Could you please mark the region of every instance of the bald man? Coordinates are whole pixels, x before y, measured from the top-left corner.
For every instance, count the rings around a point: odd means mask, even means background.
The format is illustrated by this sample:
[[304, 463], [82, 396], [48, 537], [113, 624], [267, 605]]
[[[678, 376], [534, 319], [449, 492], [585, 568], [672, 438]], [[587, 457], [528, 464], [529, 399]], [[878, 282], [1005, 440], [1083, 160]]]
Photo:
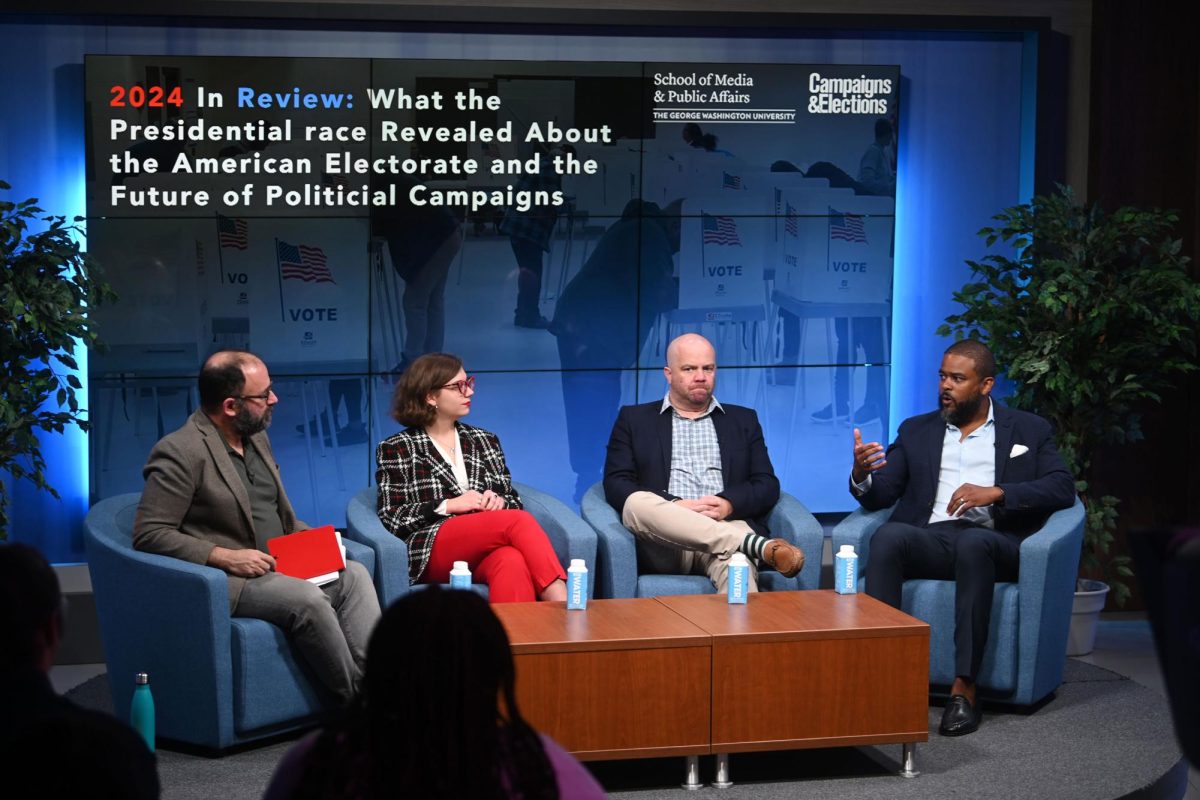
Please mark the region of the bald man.
[[265, 363], [246, 351], [221, 351], [208, 358], [199, 375], [200, 407], [181, 428], [156, 443], [143, 470], [145, 486], [135, 521], [133, 541], [135, 548], [221, 569], [228, 575], [230, 611], [235, 616], [261, 618], [281, 627], [322, 682], [341, 700], [351, 699], [360, 684], [369, 636], [381, 613], [370, 577], [363, 565], [349, 560], [337, 579], [322, 586], [274, 572], [275, 563], [266, 546], [270, 539], [309, 527], [298, 520], [284, 490], [266, 431], [277, 401]]
[[714, 347], [702, 336], [687, 333], [670, 342], [664, 374], [669, 388], [663, 400], [621, 408], [608, 444], [604, 483], [606, 498], [638, 540], [639, 563], [661, 574], [707, 574], [718, 592], [725, 592], [729, 558], [736, 552], [747, 554], [751, 563], [750, 591], [757, 591], [757, 564], [760, 560], [789, 578], [800, 572], [805, 553], [785, 540], [770, 537], [765, 520], [779, 499], [779, 483], [773, 471], [757, 415], [752, 409], [718, 402], [714, 395], [717, 368]]

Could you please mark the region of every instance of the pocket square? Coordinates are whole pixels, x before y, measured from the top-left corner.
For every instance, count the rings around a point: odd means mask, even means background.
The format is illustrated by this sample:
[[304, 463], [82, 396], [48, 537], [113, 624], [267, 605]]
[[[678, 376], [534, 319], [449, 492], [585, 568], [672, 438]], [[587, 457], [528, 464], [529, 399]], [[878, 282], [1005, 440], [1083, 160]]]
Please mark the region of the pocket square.
[[1028, 452], [1029, 448], [1022, 444], [1013, 444], [1010, 454], [1010, 458], [1014, 458], [1022, 455]]

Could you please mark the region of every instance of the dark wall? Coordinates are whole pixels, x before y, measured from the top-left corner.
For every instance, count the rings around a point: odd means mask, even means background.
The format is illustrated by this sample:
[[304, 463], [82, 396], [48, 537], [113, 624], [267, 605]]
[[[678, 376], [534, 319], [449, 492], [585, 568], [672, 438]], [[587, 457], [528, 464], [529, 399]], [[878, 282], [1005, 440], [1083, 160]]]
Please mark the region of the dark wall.
[[[1183, 25], [1170, 4], [1096, 3], [1093, 8], [1092, 93], [1088, 195], [1110, 209], [1123, 205], [1154, 206], [1179, 210], [1183, 251], [1192, 257], [1191, 272], [1200, 281], [1200, 266], [1195, 259], [1200, 238], [1200, 54], [1189, 26]], [[1146, 407], [1145, 442], [1111, 449], [1097, 455], [1101, 484], [1123, 497], [1119, 529], [1122, 536], [1130, 530], [1200, 521], [1200, 376], [1193, 374], [1180, 379], [1161, 405]]]

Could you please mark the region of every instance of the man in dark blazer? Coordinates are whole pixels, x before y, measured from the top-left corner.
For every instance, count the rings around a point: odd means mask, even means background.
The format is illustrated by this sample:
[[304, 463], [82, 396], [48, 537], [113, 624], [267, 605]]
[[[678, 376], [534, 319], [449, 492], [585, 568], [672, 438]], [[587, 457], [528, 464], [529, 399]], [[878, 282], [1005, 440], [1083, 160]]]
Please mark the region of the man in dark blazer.
[[716, 363], [714, 347], [698, 334], [685, 334], [670, 342], [664, 374], [670, 387], [664, 400], [621, 408], [608, 444], [604, 483], [606, 498], [638, 540], [639, 563], [659, 573], [707, 574], [719, 592], [725, 590], [729, 558], [737, 551], [746, 554], [751, 562], [750, 591], [757, 590], [756, 560], [761, 559], [788, 577], [796, 575], [804, 564], [804, 552], [784, 539], [770, 538], [765, 519], [779, 499], [779, 483], [773, 471], [757, 415], [752, 409], [718, 403], [715, 397]]
[[995, 581], [1017, 581], [1021, 540], [1042, 526], [1051, 512], [1072, 506], [1075, 496], [1074, 480], [1055, 447], [1050, 424], [1034, 414], [1006, 408], [990, 400], [996, 368], [991, 351], [977, 340], [961, 340], [946, 349], [939, 373], [939, 410], [905, 420], [887, 451], [877, 442], [863, 443], [856, 428], [850, 491], [867, 510], [895, 507], [890, 519], [872, 536], [866, 567], [866, 593], [899, 608], [903, 581], [909, 578], [956, 580], [955, 623], [956, 676], [940, 727], [942, 735], [964, 735], [976, 730], [981, 719], [975, 686], [986, 643]]
[[277, 401], [266, 366], [258, 357], [243, 351], [221, 351], [208, 358], [199, 375], [200, 407], [181, 428], [156, 443], [143, 470], [145, 486], [135, 521], [133, 541], [135, 548], [219, 568], [228, 574], [230, 608], [232, 615], [265, 619], [282, 628], [323, 683], [341, 699], [351, 699], [361, 678], [368, 638], [381, 613], [370, 577], [363, 565], [349, 560], [337, 579], [322, 586], [274, 572], [275, 561], [267, 551], [268, 540], [309, 527], [297, 519], [284, 490], [266, 431]]

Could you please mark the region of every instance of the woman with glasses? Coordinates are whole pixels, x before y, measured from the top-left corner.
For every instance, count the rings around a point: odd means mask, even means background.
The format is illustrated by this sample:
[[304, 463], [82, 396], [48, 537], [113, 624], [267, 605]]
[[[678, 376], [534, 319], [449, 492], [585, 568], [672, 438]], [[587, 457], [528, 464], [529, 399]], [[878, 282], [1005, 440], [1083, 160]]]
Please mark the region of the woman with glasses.
[[532, 515], [522, 509], [496, 435], [461, 422], [470, 410], [476, 379], [467, 376], [458, 356], [435, 352], [417, 358], [404, 373], [396, 387], [392, 403], [392, 416], [407, 428], [380, 443], [377, 449], [378, 514], [383, 525], [408, 545], [410, 582], [445, 584], [455, 561], [466, 561], [476, 580], [488, 585], [492, 603], [566, 599], [565, 573], [547, 536]]

